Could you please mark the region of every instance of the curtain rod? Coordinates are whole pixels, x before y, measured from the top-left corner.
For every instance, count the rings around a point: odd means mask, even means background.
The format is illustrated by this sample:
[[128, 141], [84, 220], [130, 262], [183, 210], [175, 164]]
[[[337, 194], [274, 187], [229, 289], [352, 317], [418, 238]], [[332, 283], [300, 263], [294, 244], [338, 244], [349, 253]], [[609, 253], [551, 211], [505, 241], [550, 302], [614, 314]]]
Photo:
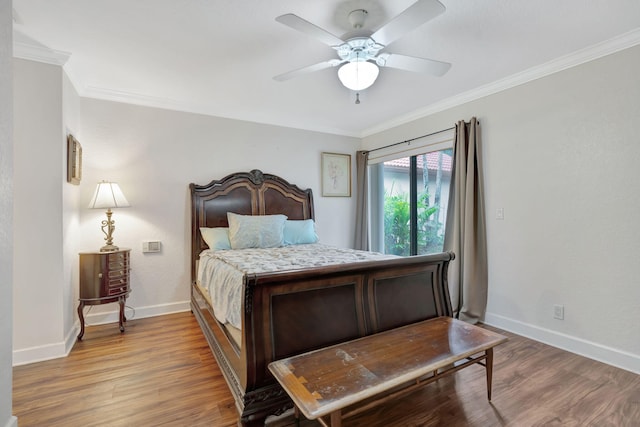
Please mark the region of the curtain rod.
[[[387, 146], [380, 147], [370, 150], [366, 151], [366, 153], [369, 153], [387, 148], [399, 145], [406, 143], [408, 144], [413, 141], [423, 138], [427, 137], [452, 130], [456, 128], [456, 126], [452, 126], [452, 127], [445, 129], [420, 136], [403, 141], [387, 145]], [[477, 123], [480, 124], [480, 120], [477, 120]], [[470, 124], [470, 122], [465, 122], [465, 124]]]
[[449, 131], [455, 129], [455, 126], [449, 128], [427, 134], [413, 138], [403, 141], [387, 145], [387, 146], [380, 147], [370, 150], [366, 152], [369, 153], [380, 150], [399, 145], [407, 143], [408, 144], [413, 141], [441, 133]]

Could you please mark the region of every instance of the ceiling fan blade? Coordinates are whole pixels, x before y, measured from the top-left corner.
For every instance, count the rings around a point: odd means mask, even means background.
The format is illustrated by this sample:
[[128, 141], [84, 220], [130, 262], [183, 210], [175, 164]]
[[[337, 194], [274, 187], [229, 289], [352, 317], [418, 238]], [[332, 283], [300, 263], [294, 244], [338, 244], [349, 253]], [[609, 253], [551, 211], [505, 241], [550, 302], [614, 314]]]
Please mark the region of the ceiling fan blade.
[[376, 42], [385, 46], [389, 45], [393, 41], [444, 12], [447, 9], [437, 0], [419, 0], [375, 32], [371, 37]]
[[383, 53], [376, 58], [376, 62], [379, 66], [399, 69], [414, 72], [430, 74], [436, 76], [442, 76], [450, 69], [451, 65], [450, 63], [428, 59], [395, 54]]
[[346, 61], [344, 61], [335, 59], [319, 63], [295, 70], [273, 77], [274, 80], [279, 81], [285, 81], [299, 76], [328, 68], [334, 67]]
[[276, 21], [308, 35], [331, 47], [342, 45], [344, 41], [336, 36], [321, 28], [301, 18], [294, 14], [285, 14], [276, 18]]

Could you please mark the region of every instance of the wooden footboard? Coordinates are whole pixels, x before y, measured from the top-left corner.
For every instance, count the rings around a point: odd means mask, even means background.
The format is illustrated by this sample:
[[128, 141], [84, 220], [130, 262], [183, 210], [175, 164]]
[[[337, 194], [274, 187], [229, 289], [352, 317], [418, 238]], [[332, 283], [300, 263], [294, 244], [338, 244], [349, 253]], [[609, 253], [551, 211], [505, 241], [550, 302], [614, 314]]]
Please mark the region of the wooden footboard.
[[453, 253], [429, 255], [301, 270], [293, 272], [263, 274], [247, 277], [244, 294], [242, 346], [239, 350], [215, 318], [210, 307], [195, 285], [191, 296], [193, 310], [234, 396], [241, 415], [241, 424], [247, 426], [262, 425], [267, 415], [281, 413], [293, 404], [268, 371], [268, 364], [275, 360], [427, 319], [452, 314], [447, 284], [447, 268]]

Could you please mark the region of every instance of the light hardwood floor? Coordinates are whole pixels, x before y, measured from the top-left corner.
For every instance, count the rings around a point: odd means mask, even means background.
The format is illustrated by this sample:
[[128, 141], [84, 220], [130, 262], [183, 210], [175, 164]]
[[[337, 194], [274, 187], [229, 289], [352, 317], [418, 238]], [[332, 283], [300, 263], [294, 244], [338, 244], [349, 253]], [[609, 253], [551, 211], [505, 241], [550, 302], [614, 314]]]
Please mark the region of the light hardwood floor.
[[[14, 368], [13, 411], [21, 427], [40, 426], [236, 426], [238, 418], [232, 397], [198, 326], [191, 312], [129, 321], [125, 333], [121, 335], [116, 324], [88, 327], [83, 341], [76, 343], [69, 357]], [[345, 422], [345, 427], [410, 426], [640, 426], [640, 376], [524, 338], [500, 331], [509, 337], [509, 341], [495, 349], [493, 392], [493, 402], [487, 402], [484, 369], [478, 366], [470, 367], [430, 385], [399, 401], [383, 405]], [[273, 427], [291, 425], [289, 418], [270, 422]], [[316, 422], [304, 422], [303, 426], [317, 426]]]

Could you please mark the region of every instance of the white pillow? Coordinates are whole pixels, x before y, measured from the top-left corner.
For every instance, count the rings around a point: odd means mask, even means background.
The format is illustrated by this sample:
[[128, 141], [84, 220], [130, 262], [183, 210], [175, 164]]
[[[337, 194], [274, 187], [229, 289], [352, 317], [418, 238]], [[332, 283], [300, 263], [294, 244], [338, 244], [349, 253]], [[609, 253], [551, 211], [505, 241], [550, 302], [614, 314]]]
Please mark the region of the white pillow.
[[288, 219], [285, 215], [261, 215], [263, 216], [240, 215], [230, 212], [227, 214], [229, 226], [229, 238], [232, 249], [255, 248], [267, 248], [283, 246], [284, 240], [283, 234], [285, 221]]
[[314, 220], [310, 219], [305, 220], [286, 220], [284, 228], [284, 244], [289, 245], [306, 244], [318, 242], [318, 237], [316, 233]]
[[226, 250], [231, 249], [231, 246], [229, 238], [229, 229], [225, 227], [221, 227], [211, 228], [201, 227], [200, 230], [203, 239], [208, 246], [212, 250]]

